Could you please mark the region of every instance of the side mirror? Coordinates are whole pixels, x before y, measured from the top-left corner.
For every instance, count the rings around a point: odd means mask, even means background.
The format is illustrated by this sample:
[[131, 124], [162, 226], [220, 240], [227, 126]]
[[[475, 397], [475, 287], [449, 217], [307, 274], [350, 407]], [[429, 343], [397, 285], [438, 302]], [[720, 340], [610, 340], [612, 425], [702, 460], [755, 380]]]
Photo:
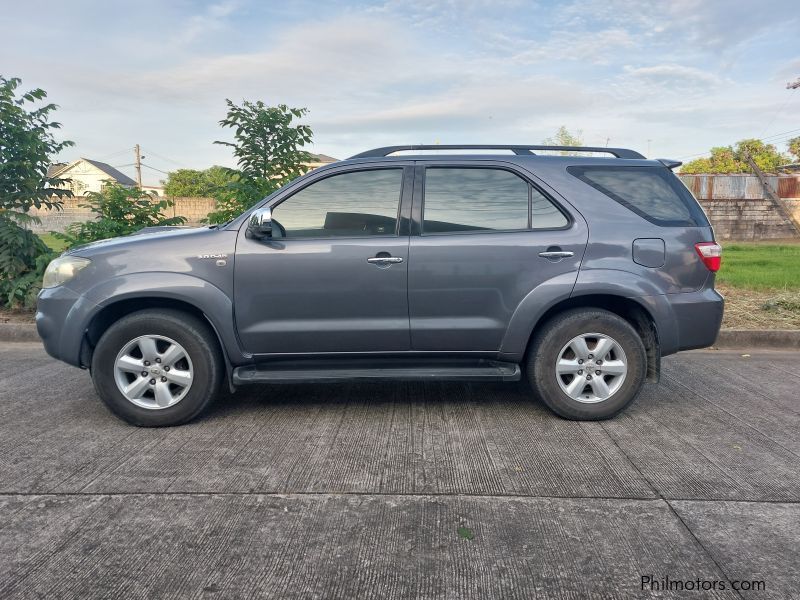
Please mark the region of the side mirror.
[[248, 231], [256, 238], [270, 237], [272, 233], [272, 215], [271, 208], [265, 207], [256, 210], [251, 214], [248, 225]]

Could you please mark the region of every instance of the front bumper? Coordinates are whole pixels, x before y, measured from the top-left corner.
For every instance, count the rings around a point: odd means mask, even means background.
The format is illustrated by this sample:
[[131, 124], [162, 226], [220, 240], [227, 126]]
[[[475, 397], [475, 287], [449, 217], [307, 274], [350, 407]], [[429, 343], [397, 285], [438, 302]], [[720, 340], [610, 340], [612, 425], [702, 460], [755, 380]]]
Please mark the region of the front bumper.
[[80, 353], [88, 318], [95, 305], [74, 291], [64, 285], [52, 288], [42, 289], [37, 297], [37, 311], [35, 317], [37, 331], [43, 342], [46, 352], [51, 356], [75, 366], [80, 366]]

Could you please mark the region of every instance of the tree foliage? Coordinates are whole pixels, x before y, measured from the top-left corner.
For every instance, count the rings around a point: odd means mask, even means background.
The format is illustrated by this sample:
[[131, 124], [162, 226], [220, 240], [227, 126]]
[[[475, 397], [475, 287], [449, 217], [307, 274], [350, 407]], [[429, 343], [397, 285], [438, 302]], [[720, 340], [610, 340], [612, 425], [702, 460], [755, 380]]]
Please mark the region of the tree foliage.
[[228, 113], [220, 122], [221, 127], [234, 129], [234, 142], [216, 141], [215, 143], [231, 147], [239, 169], [237, 179], [229, 184], [222, 193], [223, 198], [218, 200], [218, 210], [209, 214], [209, 222], [220, 223], [235, 217], [269, 194], [306, 171], [306, 163], [310, 162], [312, 156], [301, 148], [312, 141], [312, 133], [309, 126], [293, 123], [308, 113], [306, 108], [290, 108], [286, 105], [268, 106], [260, 101], [254, 103], [245, 100], [240, 106], [227, 99]]
[[542, 143], [543, 145], [566, 146], [583, 146], [583, 130], [576, 130], [575, 133], [570, 132], [563, 124], [556, 132], [554, 136], [545, 139]]
[[181, 225], [187, 220], [183, 217], [166, 217], [162, 213], [174, 204], [168, 200], [158, 200], [147, 192], [134, 188], [129, 188], [109, 182], [100, 193], [90, 192], [87, 196], [87, 204], [80, 205], [96, 215], [94, 220], [71, 224], [64, 233], [52, 232], [53, 236], [65, 242], [69, 247], [104, 239], [127, 235], [149, 226]]
[[751, 173], [752, 171], [745, 158], [748, 152], [756, 164], [761, 170], [770, 173], [776, 172], [778, 166], [787, 163], [787, 157], [780, 153], [774, 145], [765, 143], [757, 139], [745, 139], [739, 141], [733, 146], [712, 147], [709, 157], [697, 159], [684, 164], [680, 172], [684, 174], [714, 174]]
[[7, 78], [0, 75], [0, 303], [12, 308], [33, 306], [43, 272], [53, 254], [26, 226], [39, 221], [28, 212], [32, 208], [60, 209], [62, 198], [72, 196], [70, 191], [59, 187], [65, 180], [47, 176], [47, 170], [55, 155], [73, 144], [69, 141], [57, 141], [53, 133], [61, 124], [50, 119], [57, 105], [43, 102], [48, 95], [41, 89], [20, 92], [21, 79]]
[[793, 155], [796, 161], [800, 161], [800, 136], [789, 139], [787, 143], [789, 152]]
[[230, 185], [238, 179], [238, 172], [232, 169], [216, 165], [204, 170], [179, 169], [168, 174], [167, 180], [163, 182], [165, 195], [176, 197], [205, 197], [222, 199], [228, 190]]

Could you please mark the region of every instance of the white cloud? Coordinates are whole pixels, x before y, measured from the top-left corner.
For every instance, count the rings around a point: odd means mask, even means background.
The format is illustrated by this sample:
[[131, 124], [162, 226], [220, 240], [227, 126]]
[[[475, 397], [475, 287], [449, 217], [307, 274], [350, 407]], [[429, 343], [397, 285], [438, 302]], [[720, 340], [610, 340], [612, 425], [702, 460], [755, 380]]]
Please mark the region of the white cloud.
[[194, 15], [188, 19], [186, 25], [177, 31], [175, 35], [175, 41], [179, 44], [184, 44], [192, 42], [210, 33], [217, 31], [222, 28], [226, 20], [239, 7], [239, 2], [235, 0], [222, 0], [224, 1], [209, 5], [202, 13]]
[[628, 65], [624, 66], [624, 71], [628, 76], [647, 82], [652, 85], [668, 88], [675, 92], [682, 92], [689, 88], [707, 91], [709, 87], [717, 87], [723, 83], [723, 79], [716, 74], [693, 67], [675, 64], [660, 64], [635, 68]]

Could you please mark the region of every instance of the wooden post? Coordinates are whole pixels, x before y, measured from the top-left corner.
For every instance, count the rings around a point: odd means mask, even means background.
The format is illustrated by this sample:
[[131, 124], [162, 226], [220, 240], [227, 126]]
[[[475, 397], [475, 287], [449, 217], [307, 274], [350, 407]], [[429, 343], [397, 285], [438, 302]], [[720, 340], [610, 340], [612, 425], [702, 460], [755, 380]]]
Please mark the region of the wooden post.
[[136, 143], [135, 148], [135, 164], [137, 176], [137, 184], [140, 191], [142, 187], [141, 160], [140, 145]]
[[778, 211], [794, 229], [796, 233], [800, 234], [800, 224], [793, 216], [783, 203], [776, 191], [771, 188], [765, 174], [757, 165], [747, 150], [744, 150], [744, 156], [745, 160], [748, 164], [753, 172], [757, 177], [765, 193], [766, 199], [770, 200]]

